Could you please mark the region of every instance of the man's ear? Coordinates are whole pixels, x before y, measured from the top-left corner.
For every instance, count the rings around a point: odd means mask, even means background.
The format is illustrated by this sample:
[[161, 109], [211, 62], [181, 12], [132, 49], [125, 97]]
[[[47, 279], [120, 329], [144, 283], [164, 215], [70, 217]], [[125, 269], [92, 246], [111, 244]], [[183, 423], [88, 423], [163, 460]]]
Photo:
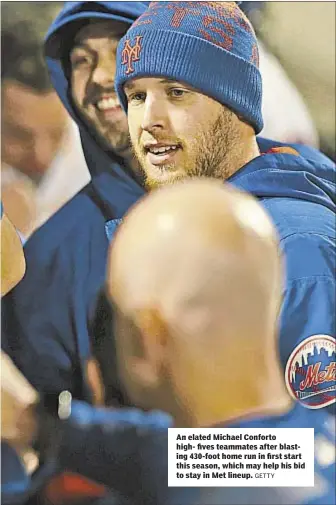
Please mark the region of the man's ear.
[[95, 406], [105, 406], [105, 390], [102, 378], [102, 375], [98, 361], [94, 357], [90, 357], [87, 361], [86, 366], [87, 381], [91, 390], [93, 398], [93, 402]]
[[154, 309], [146, 309], [136, 312], [134, 319], [139, 333], [138, 338], [140, 339], [141, 355], [132, 358], [132, 364], [133, 372], [141, 378], [141, 382], [146, 382], [147, 387], [154, 387], [158, 386], [161, 378], [161, 370], [165, 360], [166, 348], [168, 337], [167, 327], [158, 310]]

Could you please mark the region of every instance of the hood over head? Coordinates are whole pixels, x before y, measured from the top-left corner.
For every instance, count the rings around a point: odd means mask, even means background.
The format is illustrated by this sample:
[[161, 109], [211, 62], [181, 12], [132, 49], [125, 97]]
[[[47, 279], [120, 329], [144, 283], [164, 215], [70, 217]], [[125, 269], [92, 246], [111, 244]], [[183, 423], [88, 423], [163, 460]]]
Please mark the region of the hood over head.
[[108, 2], [100, 1], [88, 2], [78, 1], [76, 2], [67, 2], [50, 27], [46, 35], [45, 42], [45, 51], [46, 59], [52, 82], [61, 100], [68, 111], [77, 123], [81, 123], [72, 104], [70, 89], [66, 66], [75, 37], [78, 31], [92, 20], [110, 20], [125, 23], [125, 32], [133, 23], [147, 8], [146, 2], [123, 2], [116, 1]]
[[147, 2], [98, 1], [80, 2], [66, 2], [64, 7], [50, 27], [46, 36], [45, 45], [45, 55], [52, 83], [61, 100], [79, 128], [84, 153], [91, 176], [95, 197], [99, 199], [106, 210], [107, 218], [121, 217], [135, 197], [139, 198], [144, 192], [140, 185], [136, 182], [128, 172], [123, 160], [111, 151], [107, 152], [97, 141], [93, 134], [77, 112], [72, 100], [69, 77], [67, 73], [67, 64], [70, 52], [76, 33], [92, 19], [105, 21], [112, 20], [125, 23], [125, 31], [147, 8]]

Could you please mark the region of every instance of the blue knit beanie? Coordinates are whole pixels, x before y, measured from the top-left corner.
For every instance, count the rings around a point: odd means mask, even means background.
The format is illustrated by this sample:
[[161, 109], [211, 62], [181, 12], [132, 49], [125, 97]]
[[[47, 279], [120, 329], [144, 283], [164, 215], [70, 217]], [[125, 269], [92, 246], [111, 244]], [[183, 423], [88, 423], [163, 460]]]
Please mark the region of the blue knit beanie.
[[227, 106], [248, 123], [259, 133], [263, 127], [261, 108], [262, 94], [262, 83], [259, 68], [259, 55], [256, 37], [249, 21], [235, 2], [184, 2], [180, 1], [170, 2], [158, 2], [151, 3], [147, 11], [139, 17], [119, 43], [117, 55], [117, 70], [115, 78], [116, 89], [123, 108], [127, 111], [127, 100], [122, 86], [129, 80], [142, 77], [165, 77], [172, 80], [184, 82], [204, 94]]

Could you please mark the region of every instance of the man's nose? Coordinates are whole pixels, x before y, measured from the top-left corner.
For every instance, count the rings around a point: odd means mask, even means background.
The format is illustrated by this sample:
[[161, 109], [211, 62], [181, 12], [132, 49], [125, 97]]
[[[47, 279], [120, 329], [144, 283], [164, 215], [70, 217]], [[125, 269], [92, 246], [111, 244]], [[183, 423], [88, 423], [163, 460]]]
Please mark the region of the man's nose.
[[144, 112], [142, 124], [142, 129], [151, 133], [152, 132], [159, 129], [160, 130], [164, 129], [167, 121], [167, 113], [166, 108], [162, 100], [158, 100], [157, 98], [147, 95], [146, 100], [144, 106]]
[[98, 60], [97, 64], [92, 74], [92, 82], [102, 87], [110, 87], [114, 85], [115, 67], [111, 61], [103, 60]]

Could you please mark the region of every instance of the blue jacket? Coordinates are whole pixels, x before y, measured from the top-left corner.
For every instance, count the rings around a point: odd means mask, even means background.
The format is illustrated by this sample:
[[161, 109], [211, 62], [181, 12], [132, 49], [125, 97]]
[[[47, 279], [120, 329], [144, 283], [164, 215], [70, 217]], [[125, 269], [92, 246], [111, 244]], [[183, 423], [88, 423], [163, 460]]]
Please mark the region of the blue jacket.
[[280, 353], [281, 363], [285, 366], [289, 356], [296, 345], [306, 338], [315, 335], [323, 334], [335, 337], [336, 332], [335, 315], [335, 300], [336, 292], [335, 279], [336, 257], [335, 245], [336, 229], [336, 168], [333, 162], [313, 148], [296, 145], [292, 146], [300, 155], [269, 152], [276, 146], [284, 145], [260, 138], [259, 146], [262, 153], [267, 153], [253, 160], [231, 177], [228, 181], [237, 187], [251, 193], [258, 198], [275, 223], [285, 264], [285, 274], [284, 295], [280, 319]]

